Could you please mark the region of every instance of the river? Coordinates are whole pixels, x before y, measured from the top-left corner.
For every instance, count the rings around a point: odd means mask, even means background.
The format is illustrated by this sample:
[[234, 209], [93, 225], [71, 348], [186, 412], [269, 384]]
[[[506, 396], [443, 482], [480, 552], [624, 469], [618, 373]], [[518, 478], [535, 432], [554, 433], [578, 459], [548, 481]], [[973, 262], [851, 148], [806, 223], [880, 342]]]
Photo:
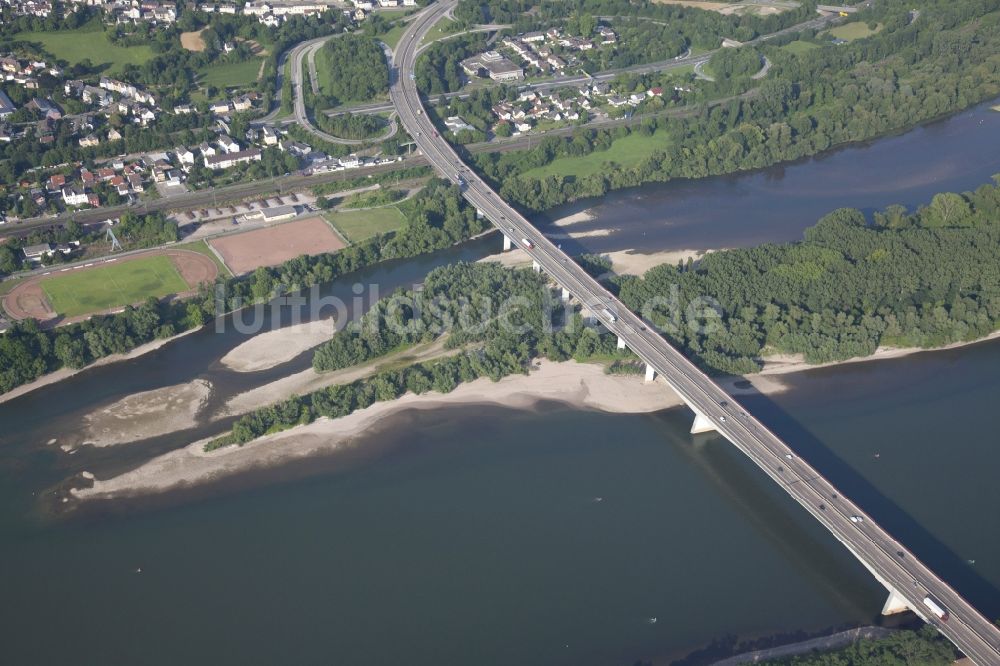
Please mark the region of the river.
[[[752, 246], [763, 243], [801, 240], [802, 231], [834, 208], [856, 207], [868, 213], [899, 203], [911, 209], [928, 203], [936, 192], [974, 190], [1000, 172], [1000, 153], [983, 147], [1000, 145], [1000, 114], [990, 109], [995, 100], [942, 120], [928, 123], [901, 134], [862, 144], [853, 144], [797, 162], [746, 173], [695, 180], [682, 180], [611, 192], [600, 200], [588, 199], [558, 207], [545, 214], [551, 232], [591, 234], [579, 240], [579, 246], [562, 239], [564, 249], [597, 253], [638, 248], [645, 253], [684, 249], [704, 250]], [[583, 212], [589, 213], [593, 219], [557, 229], [550, 222]]]
[[[724, 440], [708, 435], [690, 437], [688, 415], [679, 410], [638, 417], [581, 412], [547, 402], [528, 412], [480, 406], [406, 413], [388, 420], [355, 452], [283, 470], [254, 474], [203, 493], [177, 493], [161, 502], [121, 502], [54, 517], [40, 495], [84, 468], [103, 476], [219, 429], [205, 425], [111, 450], [84, 447], [69, 455], [57, 448], [88, 412], [131, 393], [203, 378], [213, 382], [213, 404], [251, 386], [307, 367], [308, 353], [274, 369], [250, 374], [229, 372], [217, 360], [246, 338], [229, 327], [223, 335], [207, 329], [133, 361], [94, 369], [0, 406], [0, 564], [5, 602], [0, 609], [3, 663], [215, 663], [626, 664], [642, 658], [664, 663], [701, 651], [687, 663], [703, 663], [739, 638], [821, 631], [876, 620], [885, 592], [851, 556]], [[812, 371], [794, 377], [789, 393], [747, 400], [750, 408], [991, 617], [1000, 615], [1000, 486], [994, 481], [1000, 458], [990, 417], [1000, 395], [1000, 344], [993, 342], [952, 351]], [[644, 218], [653, 226], [668, 205], [705, 215], [663, 225], [651, 250], [705, 245], [696, 241], [742, 234], [746, 244], [792, 237], [833, 206], [924, 203], [935, 190], [975, 188], [1000, 167], [967, 133], [999, 125], [981, 108], [898, 136], [784, 167], [778, 180], [767, 172], [616, 193], [597, 221], [621, 231], [585, 240], [630, 247]], [[350, 304], [354, 283], [378, 284], [382, 293], [414, 281], [435, 265], [485, 255], [497, 241], [490, 237], [431, 257], [381, 266], [326, 287]], [[938, 169], [938, 180], [905, 176], [918, 153], [955, 166]], [[864, 192], [818, 186], [867, 182]], [[746, 213], [739, 223], [723, 213], [730, 205]], [[753, 205], [729, 202], [745, 194]], [[815, 183], [811, 196], [796, 190]]]

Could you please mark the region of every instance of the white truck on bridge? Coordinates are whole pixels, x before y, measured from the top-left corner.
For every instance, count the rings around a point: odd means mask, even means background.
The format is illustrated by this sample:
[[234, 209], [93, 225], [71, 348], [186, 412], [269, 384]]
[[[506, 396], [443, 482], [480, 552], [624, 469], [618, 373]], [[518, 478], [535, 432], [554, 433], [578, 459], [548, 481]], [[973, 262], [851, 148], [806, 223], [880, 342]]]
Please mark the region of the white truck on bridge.
[[928, 608], [940, 619], [946, 622], [949, 618], [949, 614], [946, 608], [932, 596], [928, 595], [923, 600], [924, 605]]

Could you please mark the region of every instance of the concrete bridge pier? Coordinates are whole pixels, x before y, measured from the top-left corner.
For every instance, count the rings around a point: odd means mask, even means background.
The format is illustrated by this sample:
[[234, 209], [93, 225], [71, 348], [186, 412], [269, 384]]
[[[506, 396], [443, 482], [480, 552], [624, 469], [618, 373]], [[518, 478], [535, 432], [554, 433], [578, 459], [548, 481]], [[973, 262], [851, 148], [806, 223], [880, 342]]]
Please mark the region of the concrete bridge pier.
[[626, 349], [626, 344], [624, 339], [620, 336], [618, 336], [617, 339], [617, 349], [622, 350]]
[[905, 599], [893, 588], [889, 588], [889, 596], [883, 607], [881, 614], [885, 616], [904, 612], [911, 610]]
[[510, 251], [513, 247], [513, 241], [507, 235], [503, 235], [503, 251], [505, 252]]
[[902, 595], [880, 575], [875, 570], [866, 559], [860, 557], [853, 547], [841, 540], [844, 545], [881, 584], [888, 590], [889, 595], [881, 611], [882, 615], [890, 615], [909, 611], [913, 612], [926, 623], [929, 619], [922, 608], [910, 606]]
[[691, 410], [695, 412], [695, 418], [690, 431], [691, 434], [698, 434], [716, 430], [716, 428], [712, 421], [707, 418], [700, 413], [694, 410]]
[[656, 371], [651, 365], [647, 363], [645, 371], [645, 382], [648, 383], [654, 381], [656, 376]]

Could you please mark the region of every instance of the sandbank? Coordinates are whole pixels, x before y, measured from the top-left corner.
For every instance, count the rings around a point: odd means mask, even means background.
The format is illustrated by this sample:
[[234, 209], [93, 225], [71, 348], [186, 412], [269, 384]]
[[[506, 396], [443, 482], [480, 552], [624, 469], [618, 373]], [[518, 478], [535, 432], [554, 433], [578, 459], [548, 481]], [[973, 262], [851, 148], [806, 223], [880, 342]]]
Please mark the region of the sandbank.
[[330, 339], [337, 328], [333, 318], [302, 323], [258, 334], [228, 352], [220, 361], [225, 367], [238, 372], [253, 372], [268, 369], [289, 361], [304, 352]]
[[708, 253], [717, 250], [697, 250], [689, 249], [658, 252], [646, 254], [633, 249], [625, 249], [601, 254], [612, 261], [612, 271], [619, 275], [630, 275], [641, 276], [649, 270], [657, 266], [664, 264], [675, 266], [680, 262], [686, 262], [690, 258], [696, 262]]
[[83, 419], [82, 430], [83, 443], [101, 447], [129, 443], [196, 426], [196, 418], [211, 394], [212, 387], [209, 381], [199, 379], [189, 382], [155, 389], [130, 395], [108, 406], [87, 414]]
[[552, 221], [553, 226], [560, 227], [571, 226], [571, 225], [596, 219], [596, 217], [589, 209], [562, 217]]

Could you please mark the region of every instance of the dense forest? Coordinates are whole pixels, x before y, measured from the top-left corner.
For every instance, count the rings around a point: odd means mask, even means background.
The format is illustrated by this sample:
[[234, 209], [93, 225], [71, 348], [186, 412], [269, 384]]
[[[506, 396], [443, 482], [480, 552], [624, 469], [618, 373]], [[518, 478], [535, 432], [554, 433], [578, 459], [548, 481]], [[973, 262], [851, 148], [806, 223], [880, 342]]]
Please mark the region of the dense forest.
[[16, 322], [0, 339], [0, 394], [64, 366], [78, 368], [110, 354], [125, 352], [158, 337], [167, 337], [181, 330], [199, 326], [221, 313], [236, 310], [252, 303], [266, 300], [276, 293], [283, 293], [325, 282], [385, 259], [408, 257], [443, 248], [486, 230], [485, 224], [462, 199], [457, 189], [444, 181], [434, 180], [415, 197], [399, 205], [407, 220], [402, 230], [350, 246], [336, 253], [299, 257], [274, 268], [262, 268], [243, 278], [219, 279], [215, 285], [203, 286], [198, 296], [166, 305], [152, 301], [117, 314], [94, 317], [87, 321], [52, 329], [42, 329], [32, 320]]
[[[878, 346], [932, 347], [979, 338], [1000, 327], [1000, 185], [984, 185], [972, 193], [936, 195], [930, 204], [911, 214], [897, 205], [877, 214], [871, 226], [859, 210], [840, 208], [806, 231], [802, 242], [724, 251], [707, 255], [694, 267], [663, 265], [650, 270], [642, 278], [622, 277], [615, 280], [622, 299], [629, 307], [650, 317], [674, 342], [710, 369], [741, 374], [757, 370], [761, 356], [773, 352], [803, 354], [808, 362], [817, 363], [873, 354]], [[706, 297], [718, 305], [706, 321], [703, 304]]]
[[322, 87], [327, 94], [327, 105], [334, 106], [349, 102], [367, 101], [377, 96], [388, 92], [389, 78], [388, 67], [382, 49], [374, 39], [363, 35], [346, 34], [341, 37], [329, 40], [317, 55], [317, 68], [325, 80]]
[[[770, 71], [748, 97], [738, 97], [686, 117], [654, 119], [635, 128], [600, 131], [583, 129], [566, 138], [548, 137], [529, 151], [478, 154], [473, 158], [482, 172], [499, 186], [505, 198], [538, 211], [575, 198], [601, 195], [612, 189], [675, 178], [694, 178], [756, 168], [817, 153], [839, 144], [867, 139], [963, 108], [1000, 94], [1000, 0], [928, 0], [918, 3], [901, 0], [887, 0], [857, 14], [857, 20], [882, 23], [882, 31], [846, 45], [827, 45], [794, 55], [775, 46], [760, 47], [773, 64]], [[633, 131], [650, 133], [658, 129], [669, 133], [670, 147], [655, 151], [634, 169], [611, 164], [589, 177], [551, 176], [539, 180], [518, 175], [562, 157], [572, 157], [606, 149], [613, 139]], [[711, 97], [739, 91], [734, 85], [746, 76], [717, 80], [707, 95]], [[915, 3], [922, 8], [919, 17], [913, 21], [910, 12]], [[751, 68], [745, 63], [732, 62], [740, 73]]]

